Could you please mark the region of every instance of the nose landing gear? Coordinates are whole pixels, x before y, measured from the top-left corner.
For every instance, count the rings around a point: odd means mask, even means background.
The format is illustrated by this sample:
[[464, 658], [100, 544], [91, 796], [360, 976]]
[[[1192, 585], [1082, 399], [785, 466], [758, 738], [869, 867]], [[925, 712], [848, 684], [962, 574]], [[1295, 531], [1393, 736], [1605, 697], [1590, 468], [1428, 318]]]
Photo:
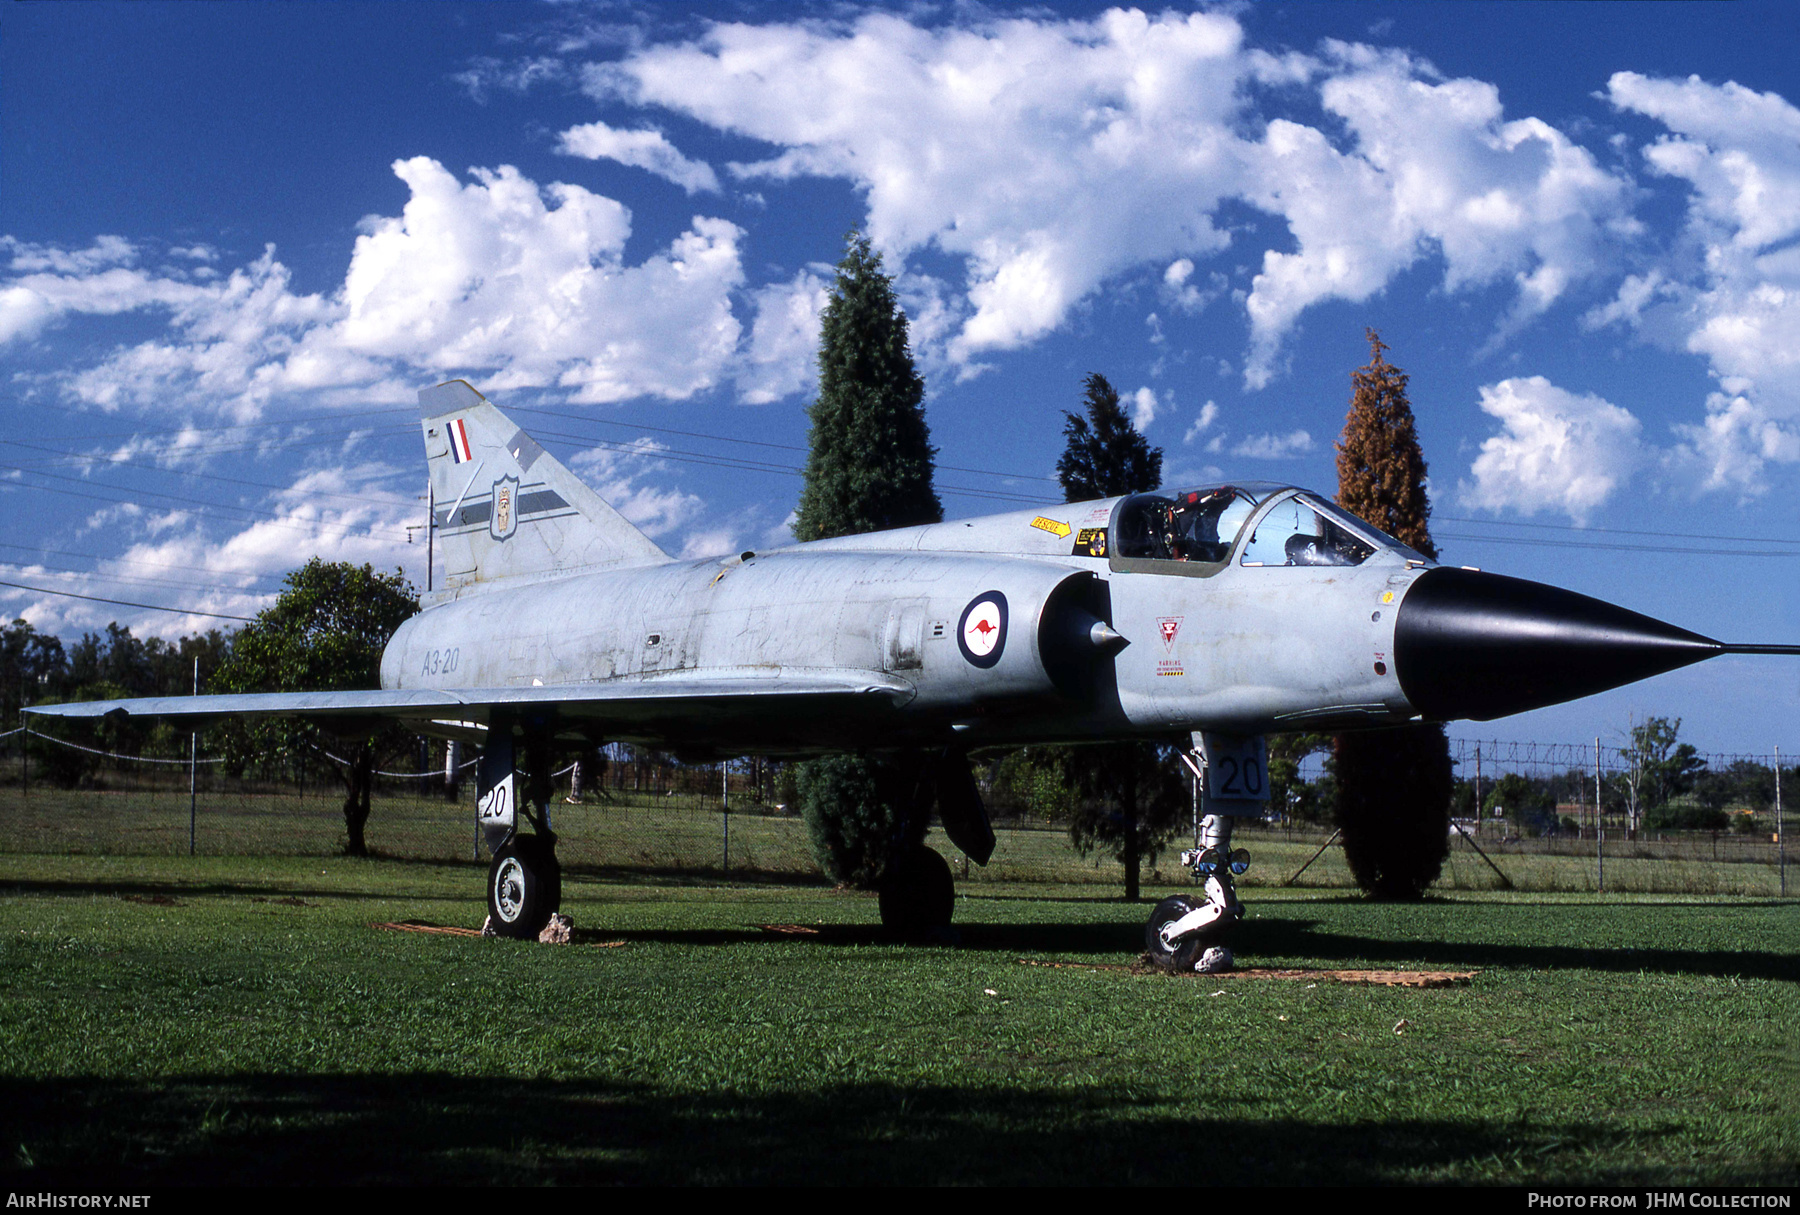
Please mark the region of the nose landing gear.
[[1230, 848], [1233, 822], [1236, 817], [1259, 816], [1266, 791], [1266, 750], [1262, 737], [1242, 738], [1210, 734], [1195, 734], [1193, 752], [1180, 757], [1195, 775], [1195, 847], [1182, 853], [1181, 860], [1201, 885], [1202, 897], [1183, 894], [1167, 897], [1156, 906], [1146, 926], [1146, 956], [1156, 965], [1178, 973], [1212, 973], [1231, 969], [1234, 958], [1224, 942], [1244, 913], [1235, 891], [1235, 878], [1246, 872], [1251, 861], [1247, 850]]

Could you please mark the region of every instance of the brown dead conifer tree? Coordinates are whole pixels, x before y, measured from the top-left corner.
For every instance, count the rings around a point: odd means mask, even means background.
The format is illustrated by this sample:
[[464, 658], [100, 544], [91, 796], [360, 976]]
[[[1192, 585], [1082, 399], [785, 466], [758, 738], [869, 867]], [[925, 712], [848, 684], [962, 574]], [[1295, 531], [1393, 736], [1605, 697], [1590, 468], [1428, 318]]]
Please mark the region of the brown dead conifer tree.
[[[1436, 723], [1339, 735], [1334, 756], [1337, 816], [1349, 865], [1361, 888], [1381, 898], [1417, 899], [1438, 876], [1448, 852], [1449, 806], [1453, 789], [1452, 770], [1444, 728]], [[1353, 400], [1337, 450], [1339, 505], [1430, 558], [1438, 557], [1430, 536], [1426, 469], [1408, 397], [1408, 376], [1384, 358], [1387, 348], [1370, 328], [1371, 362], [1353, 373]]]

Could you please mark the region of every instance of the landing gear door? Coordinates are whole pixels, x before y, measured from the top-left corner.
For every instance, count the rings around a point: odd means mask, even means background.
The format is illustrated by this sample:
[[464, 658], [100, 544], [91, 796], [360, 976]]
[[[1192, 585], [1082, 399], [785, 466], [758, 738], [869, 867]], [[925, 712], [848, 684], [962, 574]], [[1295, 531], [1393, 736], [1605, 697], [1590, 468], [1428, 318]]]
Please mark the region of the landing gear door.
[[1206, 777], [1202, 799], [1201, 814], [1241, 817], [1261, 817], [1269, 793], [1266, 739], [1262, 735], [1246, 736], [1207, 732], [1193, 734], [1194, 744], [1204, 757]]
[[478, 826], [490, 853], [497, 852], [515, 833], [517, 808], [514, 745], [510, 727], [490, 728], [478, 765]]

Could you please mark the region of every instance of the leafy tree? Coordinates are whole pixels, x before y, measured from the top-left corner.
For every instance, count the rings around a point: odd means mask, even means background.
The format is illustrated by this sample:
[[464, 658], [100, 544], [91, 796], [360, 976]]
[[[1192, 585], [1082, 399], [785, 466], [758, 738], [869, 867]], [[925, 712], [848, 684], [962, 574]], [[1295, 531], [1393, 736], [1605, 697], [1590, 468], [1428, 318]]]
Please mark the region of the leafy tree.
[[1016, 815], [1028, 812], [1053, 822], [1069, 823], [1078, 813], [1078, 795], [1064, 780], [1057, 754], [1063, 748], [1032, 746], [1001, 753], [990, 760], [985, 782], [984, 799], [991, 816]]
[[[114, 621], [100, 634], [88, 633], [67, 649], [58, 638], [38, 633], [22, 619], [0, 633], [0, 694], [4, 699], [8, 720], [17, 720], [17, 707], [24, 704], [190, 694], [194, 689], [194, 661], [198, 658], [205, 673], [215, 670], [230, 647], [230, 637], [216, 630], [170, 642], [154, 637], [142, 640]], [[39, 718], [30, 723], [33, 732], [104, 752], [172, 758], [186, 756], [188, 735], [163, 722]], [[30, 747], [34, 765], [51, 782], [71, 786], [91, 780], [98, 769], [110, 762], [97, 755], [34, 739]]]
[[0, 631], [0, 728], [10, 728], [20, 723], [20, 711], [24, 705], [37, 703], [61, 692], [67, 683], [67, 658], [62, 642], [55, 636], [39, 632], [25, 619], [17, 619]]
[[821, 325], [818, 396], [810, 409], [809, 453], [794, 531], [800, 541], [883, 530], [942, 520], [942, 509], [933, 487], [933, 450], [923, 410], [924, 385], [911, 356], [907, 322], [881, 261], [864, 235], [851, 233]]
[[1730, 782], [1732, 790], [1729, 801], [1742, 804], [1752, 811], [1759, 813], [1772, 808], [1775, 791], [1775, 769], [1752, 760], [1740, 759], [1732, 762], [1724, 771]]
[[1315, 821], [1328, 816], [1331, 808], [1322, 794], [1330, 790], [1320, 788], [1321, 782], [1308, 782], [1301, 777], [1301, 766], [1307, 758], [1321, 751], [1330, 751], [1332, 738], [1324, 734], [1287, 733], [1268, 736], [1268, 774], [1271, 809], [1295, 819]]
[[[275, 603], [236, 633], [229, 658], [214, 674], [208, 688], [213, 692], [316, 691], [378, 689], [382, 651], [396, 628], [419, 610], [416, 592], [400, 573], [382, 574], [367, 566], [325, 562], [315, 557], [286, 577], [286, 587]], [[246, 754], [273, 747], [302, 752], [347, 747], [350, 757], [336, 766], [345, 785], [344, 814], [348, 855], [367, 855], [364, 830], [368, 817], [377, 754], [406, 754], [413, 744], [413, 737], [393, 726], [345, 726], [336, 743], [328, 743], [311, 722], [286, 722], [253, 727], [234, 725], [221, 728], [228, 756], [241, 763]]]
[[1731, 828], [1730, 816], [1721, 808], [1699, 804], [1668, 802], [1650, 809], [1645, 816], [1644, 825], [1648, 830], [1657, 831], [1683, 830], [1721, 832]]
[[[810, 410], [810, 449], [794, 532], [803, 541], [941, 521], [942, 509], [933, 487], [933, 456], [923, 409], [924, 384], [912, 361], [907, 323], [879, 257], [863, 234], [851, 233], [822, 322], [818, 395]], [[820, 865], [836, 880], [865, 888], [877, 886], [891, 861], [922, 844], [929, 822], [919, 803], [917, 768], [866, 755], [841, 755], [806, 762], [795, 773], [796, 791]]]
[[1622, 774], [1629, 825], [1634, 829], [1644, 824], [1646, 812], [1659, 810], [1676, 797], [1691, 790], [1696, 778], [1705, 768], [1705, 763], [1692, 745], [1677, 741], [1682, 719], [1651, 717], [1631, 727], [1629, 744], [1622, 750], [1626, 768]]
[[[1426, 724], [1338, 736], [1334, 769], [1338, 819], [1349, 864], [1362, 889], [1386, 898], [1418, 898], [1437, 877], [1448, 854], [1448, 817], [1454, 779], [1444, 727]], [[1383, 357], [1388, 348], [1370, 328], [1371, 362], [1353, 373], [1353, 398], [1337, 451], [1339, 505], [1434, 560], [1438, 552], [1429, 535], [1429, 506], [1425, 485], [1427, 471], [1408, 398], [1408, 376]]]
[[1529, 827], [1535, 832], [1541, 832], [1548, 826], [1555, 827], [1557, 800], [1546, 782], [1536, 781], [1519, 773], [1507, 773], [1494, 783], [1484, 800], [1484, 815], [1489, 817], [1505, 815], [1522, 829]]
[[1162, 451], [1152, 447], [1124, 413], [1117, 392], [1104, 376], [1094, 372], [1084, 381], [1086, 416], [1065, 412], [1065, 450], [1056, 467], [1066, 502], [1074, 502], [1111, 497], [1155, 488], [1161, 481]]
[[1728, 771], [1708, 770], [1697, 774], [1692, 791], [1696, 804], [1709, 810], [1723, 812], [1728, 804], [1732, 803], [1737, 792], [1737, 784]]
[[1192, 803], [1184, 768], [1174, 754], [1182, 742], [1133, 741], [1056, 748], [1064, 782], [1078, 793], [1076, 813], [1070, 825], [1071, 840], [1084, 856], [1101, 849], [1120, 860], [1126, 869], [1126, 899], [1135, 900], [1141, 895], [1141, 865], [1147, 860], [1152, 863], [1186, 820]]

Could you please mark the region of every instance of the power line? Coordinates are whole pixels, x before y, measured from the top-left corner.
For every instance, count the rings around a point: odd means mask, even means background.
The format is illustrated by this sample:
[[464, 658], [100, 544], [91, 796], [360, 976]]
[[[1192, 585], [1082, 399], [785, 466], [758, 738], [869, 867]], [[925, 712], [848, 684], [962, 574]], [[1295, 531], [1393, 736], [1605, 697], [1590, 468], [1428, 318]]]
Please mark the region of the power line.
[[1800, 557], [1800, 550], [1750, 550], [1592, 542], [1472, 535], [1442, 532], [1434, 538], [1521, 546], [1571, 548], [1593, 550], [1667, 554], [1689, 554], [1711, 556], [1740, 556], [1774, 558], [1789, 558]]
[[[75, 568], [41, 562], [20, 563], [22, 562], [0, 562], [0, 570], [8, 566], [19, 574], [29, 575], [38, 571], [66, 573], [91, 578], [97, 578], [127, 586], [168, 587], [184, 590], [197, 589], [210, 589], [191, 581], [179, 581], [109, 573], [98, 570]], [[255, 579], [267, 581], [270, 576], [254, 574]]]
[[1800, 547], [1800, 539], [1775, 539], [1717, 534], [1674, 532], [1663, 530], [1641, 530], [1598, 527], [1580, 527], [1569, 525], [1440, 515], [1434, 517], [1450, 522], [1492, 526], [1668, 538], [1706, 540], [1783, 545]]
[[[154, 497], [190, 507], [202, 507], [214, 511], [233, 512], [270, 521], [276, 526], [317, 534], [322, 531], [334, 531], [344, 535], [366, 530], [351, 525], [318, 523], [310, 526], [302, 526], [291, 521], [291, 517], [259, 508], [213, 502], [150, 490], [118, 490], [118, 494]], [[107, 502], [135, 502], [137, 498], [130, 496], [109, 496], [48, 486], [31, 486], [35, 491], [61, 494]], [[83, 479], [12, 465], [0, 465], [0, 470], [15, 471], [21, 474], [77, 484], [90, 484]], [[368, 535], [385, 534], [388, 539], [398, 539], [402, 532], [378, 533], [374, 527], [366, 529]]]
[[[763, 447], [796, 452], [809, 452], [807, 447], [690, 431], [640, 425], [528, 407], [510, 406], [508, 412], [534, 414], [566, 420], [662, 434]], [[1015, 480], [1038, 480], [1060, 484], [1056, 478], [1038, 475], [1015, 473], [942, 464], [935, 464], [937, 469]], [[576, 436], [563, 436], [583, 441], [588, 441]]]
[[252, 618], [193, 609], [185, 609], [125, 601], [58, 590], [5, 581], [0, 581], [0, 587], [9, 587], [43, 594], [176, 614], [201, 616], [249, 622]]
[[[245, 578], [264, 581], [279, 580], [279, 575], [237, 570], [220, 570], [207, 567], [196, 567], [170, 562], [153, 562], [127, 558], [110, 557], [99, 554], [0, 543], [0, 548], [28, 553], [80, 558], [126, 565], [134, 565], [157, 569], [185, 570], [214, 577]], [[37, 562], [24, 562], [12, 561], [14, 565], [41, 564]], [[93, 573], [98, 572], [82, 570], [70, 572]]]

